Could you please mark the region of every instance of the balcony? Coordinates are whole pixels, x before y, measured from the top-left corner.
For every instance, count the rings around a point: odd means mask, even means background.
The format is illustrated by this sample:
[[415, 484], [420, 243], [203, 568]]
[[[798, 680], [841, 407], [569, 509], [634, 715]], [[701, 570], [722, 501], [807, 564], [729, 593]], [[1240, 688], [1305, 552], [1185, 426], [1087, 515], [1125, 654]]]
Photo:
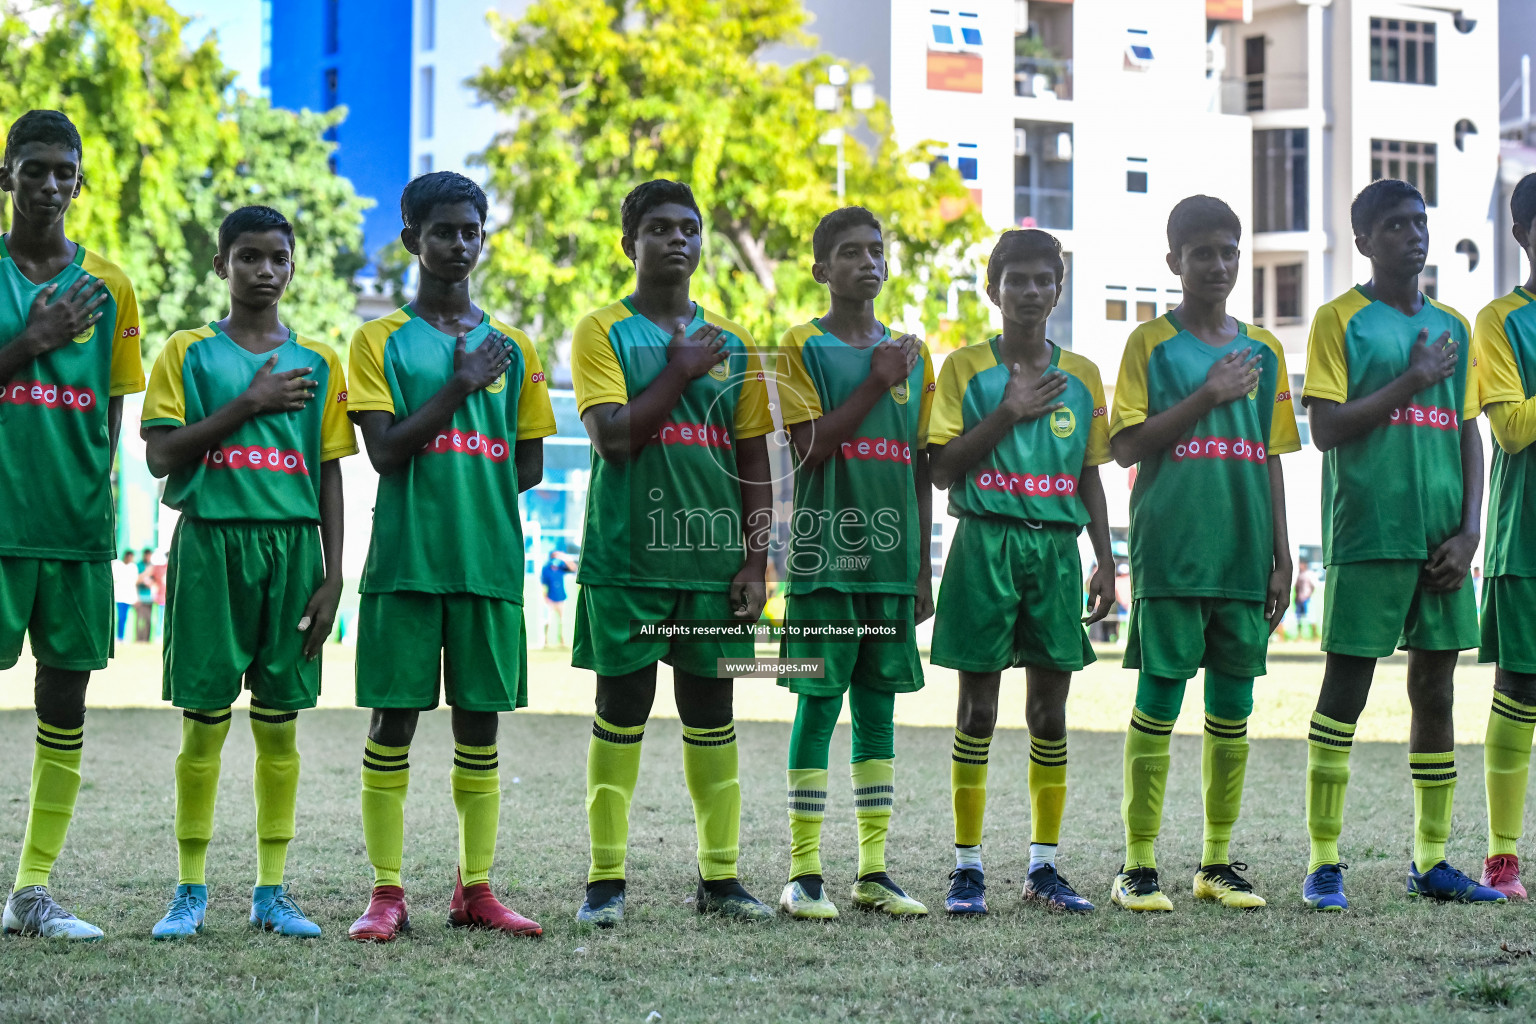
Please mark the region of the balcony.
[[1221, 112], [1225, 114], [1244, 114], [1267, 110], [1305, 109], [1308, 104], [1307, 75], [1270, 73], [1258, 75], [1241, 75], [1222, 78], [1219, 83]]
[[1015, 195], [1014, 224], [1019, 227], [1034, 227], [1056, 230], [1070, 230], [1073, 226], [1073, 133], [1070, 125], [1049, 122], [1017, 121], [1015, 125]]
[[1068, 100], [1072, 99], [1072, 60], [1049, 57], [1015, 56], [1015, 96], [1044, 99]]

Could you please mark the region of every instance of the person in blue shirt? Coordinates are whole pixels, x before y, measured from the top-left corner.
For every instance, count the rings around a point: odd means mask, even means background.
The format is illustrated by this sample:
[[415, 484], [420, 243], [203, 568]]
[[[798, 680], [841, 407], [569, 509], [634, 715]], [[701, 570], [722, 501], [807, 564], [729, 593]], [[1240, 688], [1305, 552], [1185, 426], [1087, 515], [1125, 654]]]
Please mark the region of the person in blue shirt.
[[570, 558], [562, 552], [552, 548], [547, 561], [541, 570], [540, 579], [545, 591], [545, 647], [564, 647], [563, 611], [567, 597], [564, 576], [576, 570]]

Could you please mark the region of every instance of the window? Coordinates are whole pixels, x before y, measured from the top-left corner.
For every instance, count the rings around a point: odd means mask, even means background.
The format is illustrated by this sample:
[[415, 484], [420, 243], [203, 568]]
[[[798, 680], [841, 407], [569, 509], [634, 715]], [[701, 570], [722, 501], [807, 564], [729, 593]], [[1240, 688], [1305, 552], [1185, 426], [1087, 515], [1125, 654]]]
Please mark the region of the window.
[[955, 51], [979, 51], [983, 43], [979, 17], [977, 13], [960, 11], [952, 12], [946, 9], [930, 9], [931, 48]]
[[1120, 299], [1110, 299], [1106, 301], [1106, 319], [1113, 321], [1125, 321], [1127, 318], [1127, 304], [1126, 300]]
[[1253, 203], [1255, 231], [1305, 231], [1308, 227], [1308, 131], [1304, 129], [1277, 129], [1253, 131]]
[[419, 79], [418, 102], [420, 139], [432, 139], [434, 132], [434, 67], [426, 66], [419, 69]]
[[335, 67], [326, 69], [323, 78], [323, 105], [325, 110], [330, 110], [338, 105], [339, 87], [338, 71]]
[[436, 7], [436, 0], [420, 0], [420, 15], [419, 34], [422, 51], [429, 52], [435, 49]]
[[1373, 139], [1371, 143], [1371, 179], [1393, 178], [1405, 180], [1419, 188], [1424, 196], [1426, 206], [1433, 207], [1437, 205], [1436, 144]]
[[1253, 316], [1255, 323], [1262, 323], [1265, 316], [1265, 267], [1256, 265], [1253, 269]]
[[1146, 322], [1157, 318], [1157, 305], [1155, 301], [1137, 301], [1136, 306], [1136, 318], [1137, 322]]
[[962, 41], [964, 45], [978, 48], [983, 44], [976, 14], [961, 12], [960, 28]]
[[325, 55], [332, 55], [337, 53], [339, 49], [339, 0], [325, 0], [323, 15], [323, 46]]
[[1145, 71], [1153, 67], [1154, 57], [1148, 32], [1143, 29], [1127, 29], [1127, 45], [1125, 50], [1124, 65], [1127, 70]]
[[1274, 266], [1275, 284], [1275, 325], [1290, 325], [1302, 322], [1302, 278], [1303, 264], [1297, 263]]
[[1370, 77], [1372, 81], [1436, 85], [1436, 60], [1435, 25], [1431, 23], [1378, 18], [1371, 18], [1370, 23]]
[[953, 166], [962, 179], [968, 186], [975, 187], [979, 179], [978, 145], [973, 143], [956, 143], [949, 147], [948, 151], [937, 155], [936, 162]]
[[1426, 264], [1422, 269], [1419, 276], [1419, 289], [1426, 296], [1433, 299], [1438, 299], [1438, 266]]
[[431, 173], [433, 169], [433, 157], [431, 153], [421, 153], [418, 158], [418, 167], [417, 171], [418, 175]]
[[1047, 229], [1072, 229], [1072, 193], [1073, 174], [1071, 125], [1043, 122], [1015, 122], [1015, 224], [1020, 227], [1037, 227]]
[[1245, 111], [1264, 110], [1264, 85], [1266, 36], [1249, 36], [1245, 40]]
[[1128, 170], [1126, 177], [1126, 191], [1133, 193], [1146, 193], [1148, 189], [1148, 175], [1146, 171], [1134, 170]]

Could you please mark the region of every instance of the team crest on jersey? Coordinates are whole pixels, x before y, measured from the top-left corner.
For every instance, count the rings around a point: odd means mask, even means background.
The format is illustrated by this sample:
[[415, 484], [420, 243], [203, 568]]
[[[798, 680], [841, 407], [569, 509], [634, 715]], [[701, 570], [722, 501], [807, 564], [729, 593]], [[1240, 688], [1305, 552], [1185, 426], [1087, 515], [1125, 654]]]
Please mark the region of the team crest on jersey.
[[75, 336], [72, 341], [77, 344], [82, 344], [91, 340], [95, 333], [96, 329], [96, 324], [91, 324], [81, 333]]
[[505, 389], [506, 383], [506, 373], [504, 372], [484, 389], [489, 393], [494, 394], [499, 394]]
[[907, 381], [903, 380], [890, 389], [891, 396], [896, 403], [900, 405], [905, 405], [908, 401], [910, 393], [909, 385]]
[[1071, 436], [1075, 430], [1075, 415], [1070, 408], [1062, 408], [1051, 413], [1050, 426], [1054, 435], [1060, 438], [1066, 438]]
[[718, 381], [726, 381], [729, 376], [728, 359], [722, 359], [719, 363], [712, 367], [709, 372], [709, 376]]
[[1258, 391], [1258, 385], [1256, 384], [1254, 388], [1247, 394], [1247, 399], [1255, 402]]

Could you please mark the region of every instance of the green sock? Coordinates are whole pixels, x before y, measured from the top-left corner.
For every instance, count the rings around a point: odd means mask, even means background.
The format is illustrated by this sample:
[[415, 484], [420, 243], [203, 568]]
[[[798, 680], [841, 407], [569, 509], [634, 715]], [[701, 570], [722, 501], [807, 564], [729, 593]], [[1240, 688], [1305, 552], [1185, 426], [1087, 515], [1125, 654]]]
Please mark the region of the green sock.
[[1533, 733], [1536, 729], [1536, 706], [1524, 704], [1495, 691], [1485, 739], [1485, 770], [1489, 831], [1489, 856], [1516, 855], [1516, 843], [1522, 834], [1526, 794], [1532, 750]]
[[183, 710], [181, 749], [175, 763], [176, 794], [175, 815], [175, 833], [178, 845], [179, 884], [206, 884], [206, 852], [213, 833], [214, 812], [221, 766], [221, 751], [229, 730], [232, 714], [229, 708], [212, 711]]
[[[992, 737], [972, 737], [956, 728], [954, 738], [951, 765], [951, 788], [955, 846], [971, 847], [980, 846], [982, 839], [985, 810], [989, 752]], [[1030, 778], [1034, 779], [1034, 765], [1032, 761]]]
[[1141, 711], [1139, 705], [1133, 710], [1124, 748], [1122, 816], [1126, 834], [1126, 854], [1124, 864], [1127, 869], [1139, 867], [1156, 868], [1154, 843], [1160, 831], [1169, 761], [1170, 736], [1176, 721], [1156, 719]]
[[828, 769], [830, 740], [842, 707], [842, 695], [826, 696], [799, 694], [794, 722], [792, 727], [788, 756], [789, 770], [810, 769]]
[[1427, 871], [1445, 858], [1445, 850], [1450, 830], [1456, 775], [1453, 752], [1439, 753], [1409, 753], [1415, 799], [1414, 864], [1420, 872]]
[[871, 874], [885, 871], [885, 848], [894, 802], [894, 760], [890, 758], [855, 761], [850, 767], [859, 840], [858, 877], [863, 878]]
[[456, 742], [454, 749], [454, 765], [450, 773], [451, 790], [459, 824], [459, 868], [462, 885], [469, 886], [488, 882], [496, 847], [499, 821], [500, 792], [497, 745], [471, 746]]
[[1309, 731], [1305, 808], [1311, 847], [1309, 874], [1323, 865], [1339, 863], [1340, 856], [1337, 843], [1342, 830], [1344, 799], [1350, 775], [1349, 760], [1356, 725], [1339, 722], [1314, 711]]
[[1204, 837], [1201, 866], [1230, 863], [1229, 845], [1234, 825], [1240, 813], [1249, 749], [1246, 718], [1239, 720], [1219, 718], [1207, 713], [1204, 726], [1201, 773], [1204, 811]]
[[1059, 845], [1066, 793], [1067, 759], [1067, 742], [1065, 737], [1058, 740], [1044, 740], [1031, 735], [1028, 773], [1031, 813], [1031, 843], [1052, 846]]
[[249, 718], [255, 749], [254, 777], [253, 781], [258, 842], [258, 868], [256, 884], [260, 886], [280, 885], [284, 879], [288, 847], [295, 834], [296, 803], [300, 768], [300, 758], [296, 742], [296, 711], [278, 711], [260, 706], [253, 698]]
[[875, 690], [855, 683], [849, 688], [848, 699], [851, 722], [851, 762], [894, 759], [894, 713], [895, 693]]
[[736, 878], [739, 849], [741, 798], [738, 764], [738, 750], [734, 723], [721, 728], [703, 729], [683, 725], [683, 764], [685, 779], [693, 804], [698, 846], [697, 857], [701, 877], [706, 881]]
[[823, 767], [804, 769], [790, 768], [787, 773], [788, 793], [788, 809], [791, 837], [791, 855], [790, 878], [823, 874], [818, 852], [828, 793], [828, 769]]
[[80, 768], [83, 745], [83, 728], [65, 729], [49, 725], [39, 720], [32, 769], [27, 822], [14, 890], [37, 885], [46, 886], [54, 863], [62, 849], [73, 814], [81, 779]]
[[638, 777], [644, 726], [624, 727], [615, 726], [595, 715], [587, 762], [587, 792], [586, 803], [589, 826], [591, 859], [588, 881], [624, 880], [629, 810]]
[[366, 741], [361, 777], [361, 809], [366, 851], [375, 874], [375, 885], [401, 886], [403, 851], [404, 811], [409, 783], [408, 746], [393, 747], [375, 743], [371, 738]]

